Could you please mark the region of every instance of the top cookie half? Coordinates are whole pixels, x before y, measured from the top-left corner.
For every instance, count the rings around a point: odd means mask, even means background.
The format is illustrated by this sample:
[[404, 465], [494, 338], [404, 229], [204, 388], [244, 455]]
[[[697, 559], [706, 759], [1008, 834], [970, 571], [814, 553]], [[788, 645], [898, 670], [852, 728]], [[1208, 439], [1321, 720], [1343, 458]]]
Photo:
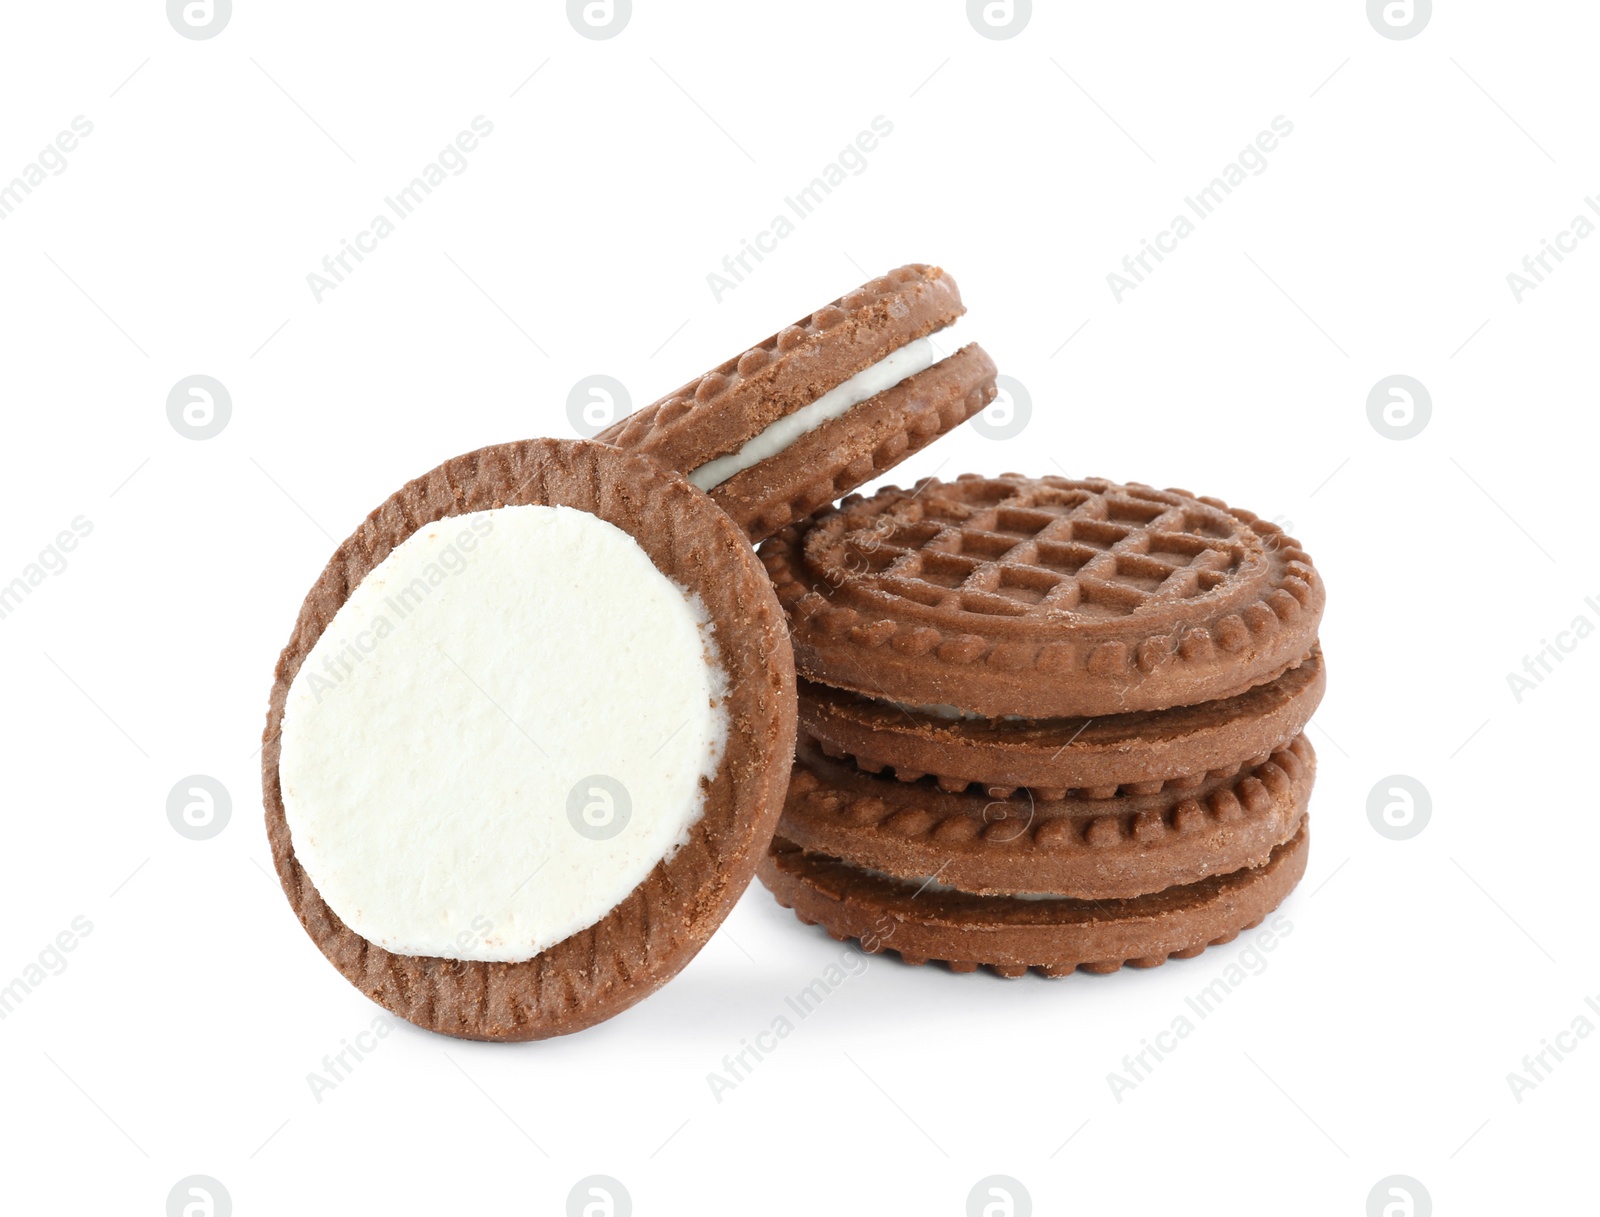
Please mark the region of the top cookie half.
[[808, 679], [884, 701], [945, 713], [1039, 717], [1092, 716], [1194, 704], [1237, 695], [1301, 663], [1313, 647], [1324, 604], [1324, 586], [1307, 553], [1278, 527], [1219, 500], [1136, 484], [1008, 474], [922, 482], [912, 491], [889, 486], [866, 500], [857, 496], [766, 541], [759, 551], [791, 624], [797, 670]]
[[957, 283], [940, 268], [912, 263], [868, 282], [598, 434], [598, 440], [646, 455], [688, 476], [758, 542], [879, 475], [983, 409], [995, 397], [995, 364], [977, 343], [956, 347], [939, 334], [965, 313]]

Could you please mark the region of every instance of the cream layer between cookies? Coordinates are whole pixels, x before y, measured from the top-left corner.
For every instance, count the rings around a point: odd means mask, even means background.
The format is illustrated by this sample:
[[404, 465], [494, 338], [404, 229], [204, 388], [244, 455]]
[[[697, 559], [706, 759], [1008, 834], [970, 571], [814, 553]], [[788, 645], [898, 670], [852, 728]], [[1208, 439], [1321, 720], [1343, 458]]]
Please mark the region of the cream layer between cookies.
[[692, 483], [706, 492], [760, 462], [778, 454], [805, 435], [949, 356], [973, 339], [962, 333], [964, 317], [924, 338], [915, 339], [831, 389], [811, 403], [774, 421], [733, 453], [720, 456], [693, 470], [688, 476]]

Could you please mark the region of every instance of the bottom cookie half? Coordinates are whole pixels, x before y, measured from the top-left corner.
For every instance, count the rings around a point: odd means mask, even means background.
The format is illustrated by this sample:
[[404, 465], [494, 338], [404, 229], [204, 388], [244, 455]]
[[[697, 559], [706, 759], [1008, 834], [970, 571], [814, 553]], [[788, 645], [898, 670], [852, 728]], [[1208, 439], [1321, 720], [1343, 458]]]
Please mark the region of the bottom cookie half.
[[779, 837], [757, 871], [765, 886], [806, 924], [819, 924], [836, 939], [857, 939], [868, 953], [892, 949], [911, 965], [944, 960], [956, 972], [969, 972], [984, 964], [1003, 976], [1020, 976], [1032, 966], [1051, 976], [1064, 976], [1078, 969], [1105, 974], [1127, 966], [1152, 967], [1174, 956], [1187, 959], [1256, 925], [1285, 899], [1304, 874], [1309, 850], [1309, 825], [1303, 819], [1296, 833], [1273, 851], [1266, 863], [1130, 899], [1100, 901], [972, 895], [930, 883], [923, 885], [891, 879], [821, 854], [810, 853]]

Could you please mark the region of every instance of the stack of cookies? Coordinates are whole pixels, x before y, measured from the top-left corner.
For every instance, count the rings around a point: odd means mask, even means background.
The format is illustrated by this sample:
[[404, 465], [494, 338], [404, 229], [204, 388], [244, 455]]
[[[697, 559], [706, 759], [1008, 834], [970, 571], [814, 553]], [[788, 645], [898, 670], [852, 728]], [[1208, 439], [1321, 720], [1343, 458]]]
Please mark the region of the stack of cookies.
[[496, 445], [451, 458], [399, 488], [340, 544], [306, 598], [274, 675], [261, 759], [266, 826], [278, 875], [296, 917], [328, 961], [375, 1002], [425, 1028], [470, 1039], [519, 1040], [566, 1034], [612, 1017], [669, 981], [707, 942], [756, 874], [801, 919], [874, 950], [1011, 976], [1153, 965], [1229, 939], [1273, 910], [1304, 873], [1314, 755], [1302, 732], [1324, 689], [1317, 633], [1325, 592], [1308, 556], [1276, 527], [1212, 498], [1090, 479], [967, 476], [838, 500], [970, 419], [996, 398], [996, 365], [960, 328], [964, 308], [955, 281], [936, 266], [909, 265], [872, 279], [586, 441], [543, 439]]
[[758, 875], [805, 922], [916, 964], [941, 959], [958, 972], [988, 965], [1000, 974], [1105, 972], [1193, 955], [1258, 923], [1303, 875], [1308, 849], [1307, 807], [1316, 760], [1303, 731], [1325, 688], [1317, 633], [1325, 590], [1306, 553], [1277, 527], [1215, 499], [1141, 485], [1008, 474], [932, 481], [851, 498], [765, 541], [759, 553], [790, 622], [800, 692], [797, 758], [777, 836]]

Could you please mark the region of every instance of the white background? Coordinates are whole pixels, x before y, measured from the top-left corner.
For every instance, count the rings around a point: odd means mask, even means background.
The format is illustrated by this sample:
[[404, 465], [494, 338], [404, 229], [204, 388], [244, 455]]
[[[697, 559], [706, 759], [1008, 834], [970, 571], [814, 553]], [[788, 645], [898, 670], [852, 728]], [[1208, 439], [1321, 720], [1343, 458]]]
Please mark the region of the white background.
[[[619, 37], [580, 38], [559, 3], [343, 4], [241, 0], [216, 38], [189, 41], [142, 2], [7, 6], [0, 46], [0, 181], [9, 180], [80, 113], [95, 129], [0, 225], [6, 509], [0, 582], [9, 582], [80, 514], [94, 531], [0, 626], [7, 815], [0, 907], [0, 984], [19, 974], [79, 914], [94, 930], [0, 1025], [7, 1208], [158, 1215], [180, 1176], [220, 1179], [239, 1213], [562, 1212], [580, 1176], [620, 1179], [638, 1212], [962, 1212], [979, 1177], [1005, 1173], [1028, 1189], [1036, 1212], [1363, 1213], [1380, 1177], [1412, 1175], [1441, 1214], [1566, 1211], [1594, 1146], [1600, 1035], [1515, 1101], [1506, 1076], [1600, 997], [1593, 933], [1595, 677], [1600, 641], [1587, 639], [1519, 703], [1506, 677], [1600, 597], [1592, 485], [1598, 239], [1585, 242], [1519, 303], [1505, 280], [1598, 191], [1594, 5], [1447, 3], [1412, 40], [1381, 38], [1358, 3], [1043, 4], [1013, 39], [980, 38], [959, 2], [637, 3]], [[1118, 1103], [1106, 1077], [1242, 954], [1244, 941], [1148, 972], [1008, 981], [874, 959], [718, 1104], [705, 1080], [842, 950], [753, 888], [708, 948], [665, 990], [611, 1023], [565, 1040], [518, 1046], [461, 1044], [402, 1026], [318, 1103], [306, 1077], [378, 1013], [305, 938], [269, 870], [256, 755], [273, 665], [305, 592], [339, 539], [396, 486], [451, 455], [499, 440], [570, 433], [565, 396], [582, 376], [616, 376], [640, 406], [871, 276], [907, 261], [938, 261], [959, 279], [978, 338], [1032, 397], [1032, 422], [1007, 442], [963, 430], [907, 462], [893, 480], [965, 471], [1093, 474], [1209, 493], [1291, 524], [1325, 574], [1331, 687], [1311, 735], [1321, 756], [1310, 871], [1284, 910], [1294, 930], [1183, 1046]], [[317, 302], [305, 279], [478, 114], [494, 134], [340, 286]], [[1267, 162], [1120, 304], [1105, 280], [1279, 114], [1295, 125]], [[894, 133], [720, 304], [705, 278], [880, 114]], [[197, 772], [232, 792], [232, 821], [212, 841], [185, 840], [166, 822], [167, 791]], [[1367, 420], [1368, 389], [1395, 372], [1426, 384], [1434, 413], [1416, 439], [1386, 439]], [[1414, 840], [1389, 841], [1368, 823], [1368, 791], [1396, 772], [1427, 787], [1433, 819]], [[232, 421], [203, 443], [168, 425], [167, 391], [197, 372], [228, 386]]]

